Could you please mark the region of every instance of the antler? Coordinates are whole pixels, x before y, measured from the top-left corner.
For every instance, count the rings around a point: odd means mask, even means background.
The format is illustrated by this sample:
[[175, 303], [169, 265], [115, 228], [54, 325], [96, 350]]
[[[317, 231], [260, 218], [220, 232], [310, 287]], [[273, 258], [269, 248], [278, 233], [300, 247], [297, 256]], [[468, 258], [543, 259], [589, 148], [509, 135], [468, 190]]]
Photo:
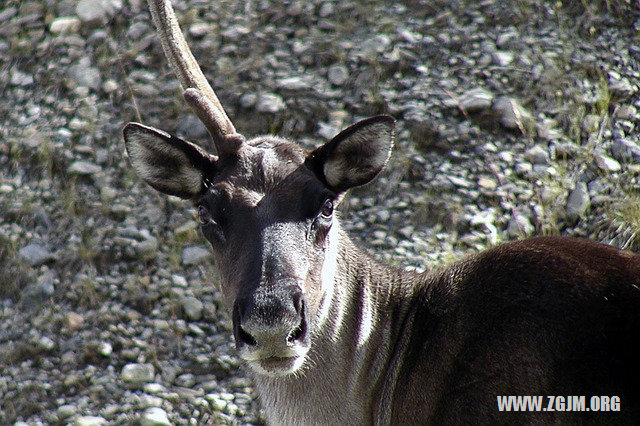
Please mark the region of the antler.
[[179, 26], [170, 0], [147, 0], [148, 5], [159, 36], [166, 57], [184, 90], [183, 96], [194, 112], [205, 125], [212, 137], [219, 155], [230, 154], [237, 151], [245, 139], [237, 132], [199, 66], [186, 42]]

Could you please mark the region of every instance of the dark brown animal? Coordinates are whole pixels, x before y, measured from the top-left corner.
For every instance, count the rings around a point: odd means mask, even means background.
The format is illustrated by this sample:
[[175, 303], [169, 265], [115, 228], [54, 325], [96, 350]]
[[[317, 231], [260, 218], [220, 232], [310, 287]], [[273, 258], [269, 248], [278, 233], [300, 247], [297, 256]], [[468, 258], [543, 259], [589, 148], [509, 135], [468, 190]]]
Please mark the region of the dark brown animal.
[[[387, 163], [394, 137], [394, 119], [380, 115], [357, 123], [311, 153], [286, 139], [268, 136], [247, 140], [236, 132], [185, 43], [168, 0], [148, 0], [167, 57], [185, 90], [185, 99], [210, 130], [218, 155], [208, 154], [198, 146], [142, 124], [130, 123], [123, 129], [129, 160], [140, 177], [160, 192], [194, 200], [203, 233], [212, 246], [226, 305], [232, 316], [238, 355], [247, 363], [270, 424], [400, 424], [587, 423], [638, 423], [640, 419], [640, 376], [638, 344], [640, 337], [640, 257], [609, 246], [570, 238], [537, 238], [503, 245], [423, 275], [383, 265], [355, 245], [341, 229], [336, 208], [347, 190], [371, 181]], [[596, 413], [592, 411], [501, 412], [500, 396], [543, 396], [543, 408], [567, 409], [556, 401], [583, 397], [584, 405], [569, 403], [571, 409], [595, 409], [591, 398], [615, 411]]]

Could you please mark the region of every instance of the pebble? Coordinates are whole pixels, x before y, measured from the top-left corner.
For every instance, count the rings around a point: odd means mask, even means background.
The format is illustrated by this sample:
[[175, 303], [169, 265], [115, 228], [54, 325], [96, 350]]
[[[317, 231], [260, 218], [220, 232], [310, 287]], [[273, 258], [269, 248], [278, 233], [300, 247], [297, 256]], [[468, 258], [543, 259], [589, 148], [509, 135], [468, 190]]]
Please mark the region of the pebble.
[[307, 90], [312, 88], [311, 83], [306, 79], [299, 77], [287, 77], [289, 78], [284, 78], [277, 81], [276, 85], [278, 89], [296, 91]]
[[627, 99], [633, 95], [638, 91], [638, 87], [634, 85], [626, 78], [622, 78], [622, 79], [610, 81], [608, 87], [609, 92], [612, 98], [617, 101], [622, 101]]
[[102, 78], [99, 70], [91, 65], [91, 61], [89, 57], [83, 57], [75, 64], [71, 65], [68, 69], [67, 75], [76, 86], [85, 87], [95, 90], [99, 89], [102, 82]]
[[549, 164], [549, 154], [547, 150], [540, 146], [536, 145], [525, 152], [525, 159], [534, 164]]
[[76, 6], [76, 13], [80, 20], [84, 23], [91, 26], [103, 25], [106, 24], [116, 11], [116, 7], [119, 3], [121, 7], [120, 1], [108, 0], [79, 0]]
[[587, 186], [584, 182], [578, 182], [575, 187], [570, 193], [567, 199], [565, 209], [568, 217], [572, 219], [576, 219], [584, 214], [590, 206], [590, 199]]
[[150, 234], [147, 238], [142, 241], [138, 242], [135, 246], [135, 253], [138, 258], [144, 260], [152, 259], [156, 256], [159, 245], [158, 240]]
[[186, 114], [180, 118], [177, 125], [176, 130], [177, 135], [188, 140], [206, 140], [208, 137], [208, 131], [202, 121], [198, 117], [193, 114]]
[[480, 177], [478, 180], [478, 184], [481, 188], [492, 191], [495, 190], [498, 184], [494, 179], [487, 178], [485, 177]]
[[535, 229], [531, 222], [529, 218], [522, 214], [516, 212], [509, 220], [507, 227], [507, 233], [512, 237], [524, 237], [533, 235]]
[[18, 254], [32, 266], [38, 266], [50, 261], [54, 258], [52, 253], [45, 247], [37, 243], [31, 243], [19, 249]]
[[495, 97], [493, 93], [483, 88], [474, 88], [461, 95], [458, 100], [460, 108], [466, 112], [477, 112], [488, 109], [492, 106]]
[[74, 426], [99, 426], [107, 424], [107, 420], [102, 417], [94, 416], [79, 416], [73, 423]]
[[620, 138], [613, 141], [610, 150], [613, 157], [619, 161], [626, 162], [633, 161], [631, 162], [636, 162], [640, 161], [640, 145], [626, 138]]
[[176, 385], [187, 388], [190, 388], [194, 386], [196, 382], [195, 376], [193, 374], [189, 373], [185, 373], [180, 375], [176, 377], [175, 382]]
[[166, 388], [162, 385], [158, 383], [146, 383], [143, 388], [144, 392], [148, 393], [149, 394], [158, 394], [162, 392], [166, 391]]
[[198, 299], [191, 296], [182, 298], [182, 306], [187, 317], [189, 319], [193, 321], [197, 321], [201, 319], [203, 314], [203, 303]]
[[65, 315], [64, 321], [65, 327], [71, 331], [75, 331], [83, 327], [84, 319], [81, 315], [74, 312], [70, 312]]
[[172, 423], [169, 420], [166, 411], [159, 407], [152, 407], [145, 410], [140, 419], [140, 426], [171, 426]]
[[493, 62], [497, 65], [502, 66], [506, 66], [510, 65], [513, 61], [514, 59], [514, 55], [512, 52], [506, 51], [495, 51], [492, 55]]
[[56, 18], [51, 22], [49, 27], [49, 31], [54, 34], [71, 34], [76, 33], [80, 30], [81, 22], [79, 18], [72, 16], [67, 16], [65, 17], [60, 17]]
[[34, 79], [32, 75], [21, 71], [14, 67], [11, 71], [11, 76], [10, 80], [11, 84], [18, 86], [30, 86], [34, 83]]
[[111, 344], [107, 342], [100, 342], [97, 348], [97, 352], [104, 357], [110, 357], [113, 351], [113, 348]]
[[271, 93], [263, 93], [258, 96], [255, 107], [258, 112], [269, 113], [274, 113], [285, 110], [286, 105], [281, 96]]
[[533, 123], [533, 118], [531, 115], [516, 99], [504, 96], [496, 98], [493, 104], [493, 109], [498, 115], [500, 124], [508, 129], [525, 131], [530, 128]]
[[149, 382], [153, 381], [155, 374], [155, 370], [153, 364], [144, 364], [132, 363], [124, 366], [120, 376], [123, 381], [130, 383], [136, 384], [140, 384]]
[[347, 68], [343, 65], [339, 64], [335, 64], [330, 66], [328, 70], [327, 77], [330, 82], [335, 85], [340, 86], [344, 84], [347, 80], [349, 76], [349, 72]]
[[206, 248], [202, 246], [188, 246], [183, 249], [182, 256], [182, 264], [186, 266], [199, 264], [200, 263], [211, 257], [210, 251]]
[[612, 158], [605, 155], [601, 153], [596, 153], [594, 156], [595, 164], [602, 170], [608, 172], [616, 172], [621, 170], [621, 166], [619, 162]]
[[67, 405], [62, 405], [57, 408], [56, 413], [58, 419], [63, 420], [72, 416], [76, 414], [77, 412], [77, 407], [73, 405]]
[[99, 173], [103, 170], [99, 165], [86, 161], [75, 161], [67, 169], [68, 173], [78, 175], [85, 176], [89, 176], [94, 175]]
[[43, 302], [48, 300], [55, 292], [54, 277], [52, 273], [47, 273], [40, 277], [36, 283], [30, 284], [22, 290], [21, 301], [22, 306], [29, 308], [38, 306]]

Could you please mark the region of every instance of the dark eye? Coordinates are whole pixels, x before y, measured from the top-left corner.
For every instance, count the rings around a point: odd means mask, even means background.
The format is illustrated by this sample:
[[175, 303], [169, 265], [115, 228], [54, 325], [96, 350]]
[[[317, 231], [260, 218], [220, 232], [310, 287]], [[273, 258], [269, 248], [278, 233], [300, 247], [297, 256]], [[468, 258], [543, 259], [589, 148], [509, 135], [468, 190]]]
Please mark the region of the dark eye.
[[334, 208], [334, 204], [333, 204], [332, 200], [326, 200], [323, 205], [322, 209], [321, 210], [321, 215], [325, 218], [329, 218], [332, 216]]
[[211, 216], [207, 208], [202, 205], [199, 205], [197, 209], [197, 214], [199, 222], [203, 225], [205, 225], [211, 222], [212, 220]]

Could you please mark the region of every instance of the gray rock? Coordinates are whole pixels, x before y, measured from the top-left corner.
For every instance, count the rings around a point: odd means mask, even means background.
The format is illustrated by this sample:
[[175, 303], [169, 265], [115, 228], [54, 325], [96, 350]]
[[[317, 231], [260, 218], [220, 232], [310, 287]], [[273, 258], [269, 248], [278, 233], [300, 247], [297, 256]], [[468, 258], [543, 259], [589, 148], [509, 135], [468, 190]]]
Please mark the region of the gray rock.
[[295, 77], [290, 77], [281, 79], [276, 82], [277, 88], [283, 90], [289, 90], [294, 91], [307, 90], [313, 88], [309, 80], [302, 77], [293, 76]]
[[166, 411], [159, 407], [152, 407], [145, 410], [140, 419], [140, 426], [171, 426], [172, 424], [169, 420]]
[[327, 76], [330, 82], [335, 85], [339, 86], [344, 84], [347, 80], [349, 76], [349, 71], [344, 65], [340, 64], [335, 64], [329, 67]]
[[186, 266], [191, 265], [195, 265], [209, 258], [211, 255], [209, 250], [202, 246], [189, 246], [184, 248], [182, 255], [182, 264]]
[[102, 79], [99, 70], [91, 65], [90, 58], [85, 56], [80, 59], [76, 64], [70, 66], [67, 75], [69, 78], [76, 86], [85, 87], [95, 90], [99, 89], [102, 82]]
[[618, 101], [625, 100], [632, 96], [638, 91], [638, 87], [634, 85], [626, 78], [622, 78], [622, 79], [610, 81], [608, 88], [612, 98]]
[[76, 406], [66, 404], [68, 405], [63, 405], [59, 406], [56, 412], [58, 419], [63, 420], [72, 416], [76, 414], [77, 410]]
[[626, 104], [620, 106], [615, 113], [615, 117], [624, 120], [628, 120], [635, 121], [639, 118], [638, 114], [638, 110], [635, 106]]
[[81, 21], [85, 24], [92, 26], [103, 25], [107, 23], [122, 6], [121, 0], [79, 0], [76, 6], [76, 13]]
[[514, 59], [514, 55], [512, 52], [506, 51], [495, 51], [492, 55], [493, 62], [497, 65], [502, 66], [506, 66], [510, 65], [513, 61]]
[[74, 426], [99, 426], [107, 424], [107, 420], [102, 417], [94, 416], [82, 416], [75, 419], [73, 423]]
[[242, 108], [248, 109], [253, 107], [257, 104], [258, 96], [254, 93], [246, 93], [241, 96], [239, 101]]
[[103, 170], [99, 165], [86, 161], [75, 161], [68, 167], [67, 171], [71, 174], [87, 176], [94, 175], [99, 173]]
[[540, 146], [536, 145], [525, 152], [525, 158], [530, 162], [534, 164], [549, 164], [549, 155], [547, 150]]
[[488, 109], [491, 107], [495, 97], [493, 93], [483, 88], [475, 88], [466, 92], [458, 98], [460, 108], [467, 112], [477, 112]]
[[175, 380], [175, 384], [179, 386], [189, 388], [194, 386], [196, 382], [195, 377], [193, 374], [189, 373], [185, 373], [178, 376]]
[[281, 96], [271, 93], [263, 93], [259, 95], [256, 104], [256, 110], [260, 112], [269, 113], [274, 113], [282, 111], [287, 107]]
[[521, 237], [530, 236], [534, 234], [535, 229], [531, 222], [529, 218], [524, 215], [519, 213], [515, 213], [509, 220], [507, 227], [507, 233], [512, 237]]
[[50, 299], [55, 292], [54, 273], [48, 272], [38, 279], [38, 281], [25, 287], [21, 295], [21, 306], [27, 309], [37, 307], [42, 303]]
[[140, 259], [146, 260], [154, 258], [156, 256], [158, 249], [158, 241], [154, 236], [149, 236], [144, 240], [135, 245], [135, 252], [136, 256]]
[[198, 321], [202, 318], [203, 310], [203, 303], [198, 299], [191, 296], [182, 298], [182, 306], [187, 318], [194, 321]]
[[615, 140], [614, 140], [610, 150], [613, 157], [619, 161], [626, 162], [631, 161], [636, 162], [640, 161], [640, 146], [636, 143], [628, 139], [624, 138], [620, 138]]
[[195, 23], [190, 26], [188, 30], [189, 33], [192, 37], [197, 38], [201, 38], [205, 36], [211, 32], [211, 27], [208, 23], [200, 22], [199, 23]]
[[228, 39], [231, 41], [238, 41], [242, 37], [246, 35], [251, 33], [250, 29], [244, 26], [240, 25], [235, 25], [221, 32], [222, 37]]
[[125, 382], [135, 384], [141, 384], [151, 382], [154, 380], [155, 370], [153, 364], [144, 364], [132, 363], [124, 366], [121, 372], [120, 378]]
[[11, 71], [11, 76], [10, 80], [11, 84], [18, 86], [31, 86], [34, 82], [33, 75], [25, 73], [14, 67]]
[[113, 351], [113, 348], [111, 344], [107, 342], [100, 342], [97, 347], [97, 353], [104, 357], [110, 357]]
[[612, 158], [605, 155], [601, 153], [596, 153], [594, 156], [595, 164], [602, 170], [608, 172], [616, 172], [621, 170], [621, 166], [619, 162]]
[[498, 115], [499, 121], [501, 125], [508, 129], [514, 130], [518, 129], [525, 131], [533, 127], [533, 118], [531, 115], [516, 99], [505, 96], [497, 97], [493, 104], [493, 109]]
[[516, 174], [517, 175], [521, 177], [525, 177], [529, 176], [532, 172], [533, 171], [533, 167], [531, 163], [527, 162], [520, 162], [515, 164], [514, 170]]
[[127, 32], [128, 37], [134, 40], [138, 40], [142, 38], [146, 34], [151, 31], [150, 25], [145, 22], [136, 22], [130, 26]]
[[588, 192], [587, 185], [583, 182], [578, 182], [575, 187], [568, 196], [565, 208], [567, 216], [572, 219], [577, 219], [585, 213], [590, 206], [590, 197]]
[[80, 30], [81, 22], [79, 18], [73, 16], [57, 17], [52, 21], [49, 27], [50, 32], [54, 34], [71, 34], [76, 33]]
[[38, 266], [47, 262], [54, 258], [52, 253], [48, 249], [41, 245], [37, 243], [31, 243], [19, 250], [18, 254], [24, 259], [32, 266]]
[[183, 138], [190, 140], [198, 140], [207, 139], [209, 135], [207, 130], [203, 123], [193, 114], [186, 114], [180, 118], [176, 126], [176, 131], [177, 135]]

